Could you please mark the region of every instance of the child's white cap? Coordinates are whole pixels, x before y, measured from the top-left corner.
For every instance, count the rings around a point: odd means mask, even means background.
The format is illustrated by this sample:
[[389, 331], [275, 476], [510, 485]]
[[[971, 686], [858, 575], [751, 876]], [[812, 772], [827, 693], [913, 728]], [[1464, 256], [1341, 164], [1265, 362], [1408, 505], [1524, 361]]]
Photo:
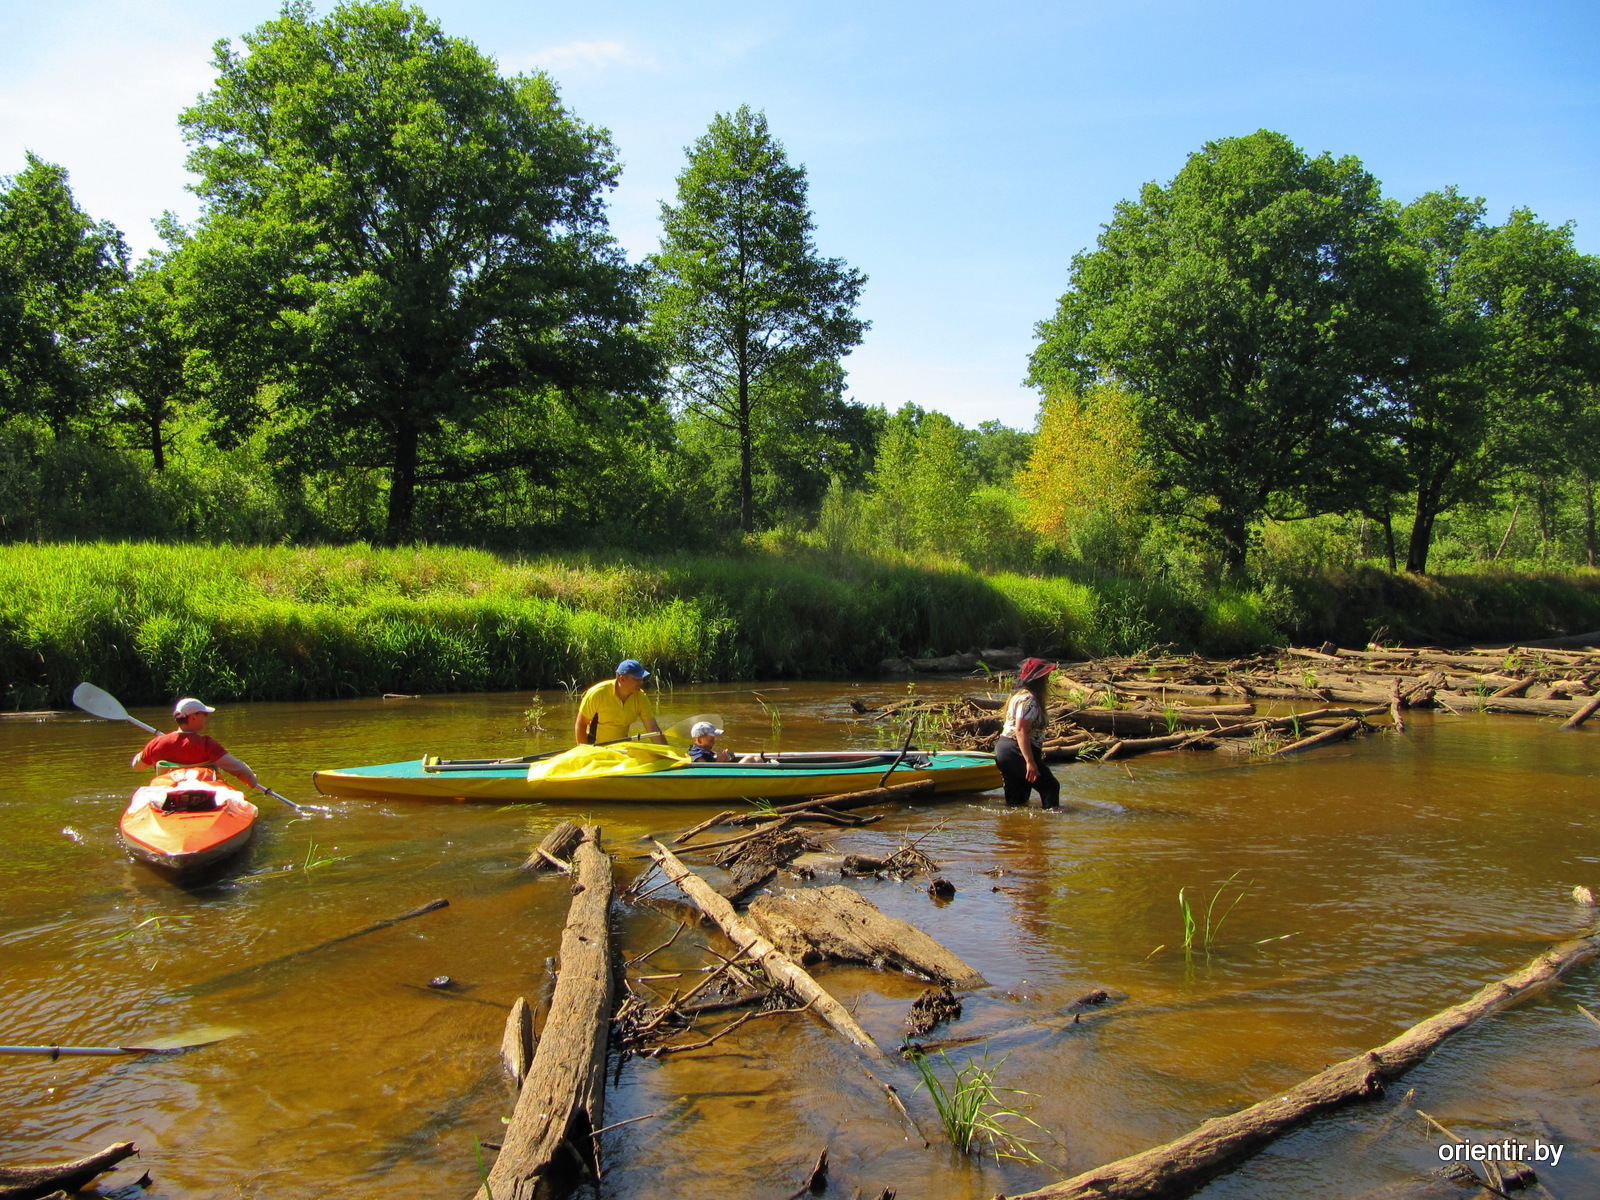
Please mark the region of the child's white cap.
[[696, 738], [708, 736], [721, 736], [724, 731], [715, 727], [711, 722], [703, 721], [693, 724], [690, 733], [691, 738]]

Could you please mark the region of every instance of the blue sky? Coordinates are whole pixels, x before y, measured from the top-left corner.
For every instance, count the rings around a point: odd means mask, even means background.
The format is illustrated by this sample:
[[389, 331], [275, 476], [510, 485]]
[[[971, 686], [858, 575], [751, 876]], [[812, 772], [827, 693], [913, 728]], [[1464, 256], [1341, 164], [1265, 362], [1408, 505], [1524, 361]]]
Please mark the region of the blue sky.
[[[671, 195], [684, 150], [716, 112], [747, 103], [766, 110], [776, 134], [810, 173], [819, 247], [869, 273], [862, 311], [874, 326], [848, 363], [853, 396], [867, 403], [922, 403], [972, 425], [989, 418], [1029, 427], [1037, 398], [1021, 385], [1035, 322], [1050, 314], [1075, 253], [1091, 243], [1114, 205], [1149, 180], [1168, 180], [1205, 140], [1273, 127], [1311, 151], [1358, 155], [1400, 200], [1449, 183], [1486, 198], [1496, 219], [1521, 204], [1553, 222], [1575, 221], [1581, 248], [1600, 252], [1600, 5], [1576, 3], [1200, 3], [1156, 2], [1027, 4], [702, 2], [550, 4], [436, 0], [424, 6], [449, 32], [470, 38], [508, 70], [547, 69], [578, 116], [611, 130], [626, 168], [611, 209], [614, 231], [635, 258], [656, 247], [658, 203]], [[154, 241], [149, 222], [166, 208], [193, 216], [175, 114], [210, 82], [209, 47], [275, 14], [275, 2], [63, 0], [48, 5], [2, 0], [0, 21], [0, 175], [18, 169], [25, 147], [68, 168], [82, 204], [121, 226], [140, 250]]]

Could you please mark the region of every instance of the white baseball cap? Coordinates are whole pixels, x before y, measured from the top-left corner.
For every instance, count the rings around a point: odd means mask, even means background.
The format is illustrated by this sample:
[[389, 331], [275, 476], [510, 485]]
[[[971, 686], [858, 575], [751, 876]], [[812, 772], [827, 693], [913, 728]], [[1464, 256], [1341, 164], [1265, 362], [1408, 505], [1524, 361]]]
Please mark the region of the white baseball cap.
[[690, 733], [691, 738], [697, 738], [705, 736], [721, 736], [724, 731], [715, 727], [711, 722], [703, 721], [693, 724]]
[[174, 716], [186, 716], [198, 713], [211, 713], [216, 710], [212, 707], [208, 706], [196, 698], [188, 697], [179, 700], [174, 707]]

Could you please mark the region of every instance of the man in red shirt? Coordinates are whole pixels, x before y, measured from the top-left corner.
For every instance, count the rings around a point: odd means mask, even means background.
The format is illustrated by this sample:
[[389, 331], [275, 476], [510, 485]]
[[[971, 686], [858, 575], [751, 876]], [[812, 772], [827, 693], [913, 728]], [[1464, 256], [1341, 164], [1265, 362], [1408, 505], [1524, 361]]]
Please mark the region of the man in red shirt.
[[174, 763], [184, 766], [213, 766], [233, 775], [255, 790], [261, 787], [249, 766], [231, 754], [216, 740], [204, 734], [209, 715], [216, 710], [193, 698], [183, 698], [175, 704], [174, 715], [178, 730], [152, 738], [132, 760], [131, 766], [136, 769], [155, 769], [160, 762]]

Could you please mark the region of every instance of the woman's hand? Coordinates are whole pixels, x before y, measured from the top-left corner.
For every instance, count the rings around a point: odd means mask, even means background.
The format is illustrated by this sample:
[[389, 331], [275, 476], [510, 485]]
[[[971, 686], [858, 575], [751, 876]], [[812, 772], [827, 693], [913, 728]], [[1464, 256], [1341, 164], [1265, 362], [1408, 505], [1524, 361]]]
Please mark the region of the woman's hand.
[[1036, 763], [1030, 758], [1026, 762], [1025, 778], [1031, 783], [1036, 782], [1039, 777], [1039, 771]]

